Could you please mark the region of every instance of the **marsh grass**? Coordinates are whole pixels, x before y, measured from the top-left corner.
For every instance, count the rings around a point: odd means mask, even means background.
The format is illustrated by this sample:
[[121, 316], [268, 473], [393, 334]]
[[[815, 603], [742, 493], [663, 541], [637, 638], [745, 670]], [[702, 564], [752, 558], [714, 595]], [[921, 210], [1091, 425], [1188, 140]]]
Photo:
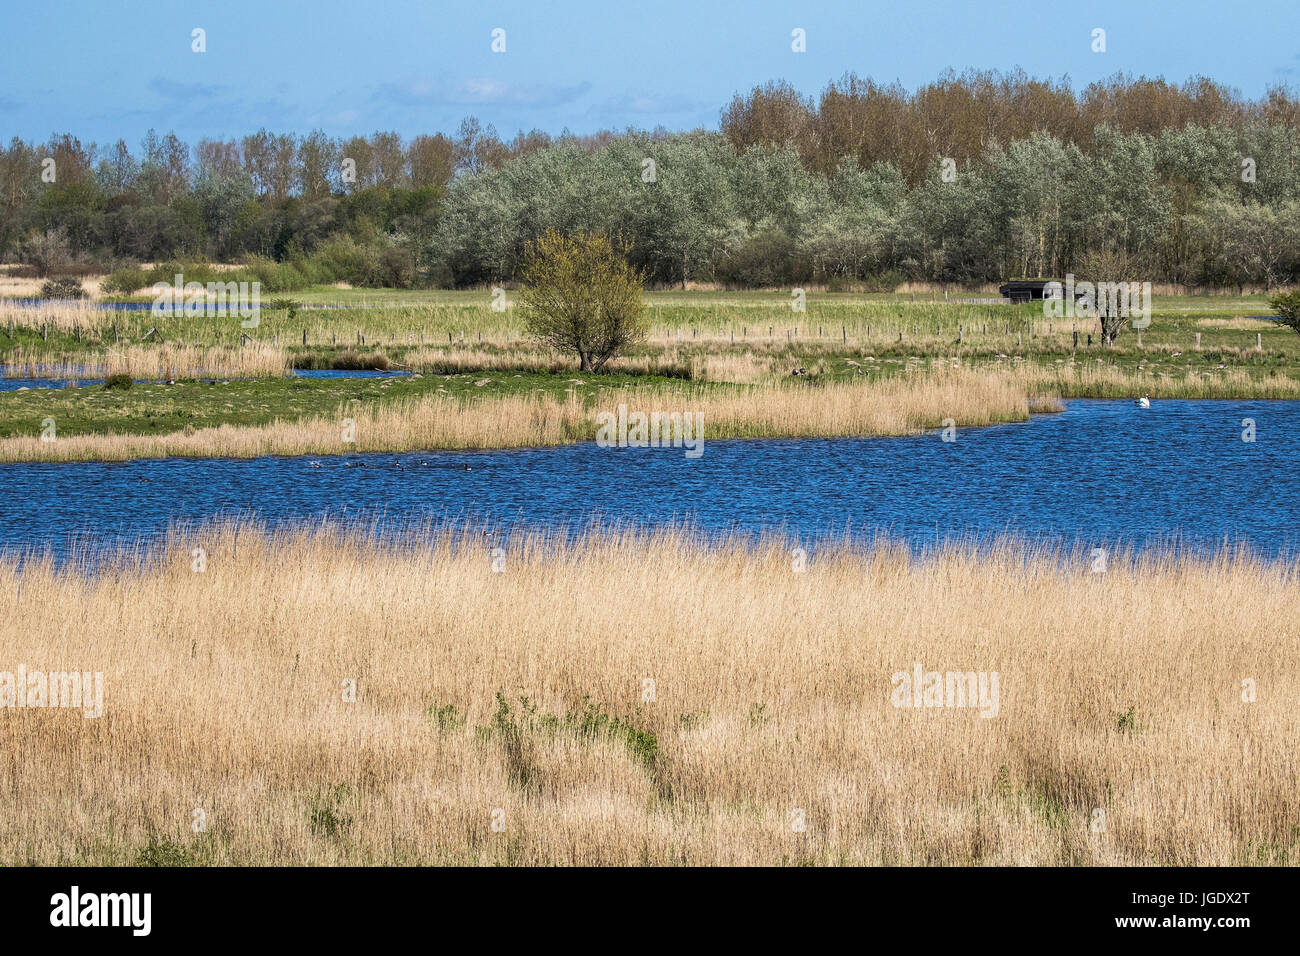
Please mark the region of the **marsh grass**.
[[[106, 714], [97, 720], [54, 709], [0, 709], [0, 750], [9, 762], [0, 798], [0, 863], [133, 864], [488, 864], [1293, 865], [1300, 861], [1298, 735], [1300, 580], [1291, 562], [1266, 563], [1239, 549], [1208, 557], [1114, 554], [1105, 575], [1092, 574], [1086, 554], [1006, 543], [917, 554], [885, 541], [868, 548], [820, 542], [803, 573], [793, 573], [786, 539], [701, 539], [682, 528], [649, 535], [598, 527], [570, 537], [523, 532], [499, 539], [470, 527], [374, 538], [374, 529], [319, 525], [274, 533], [254, 524], [177, 528], [165, 539], [61, 566], [38, 556], [0, 558], [0, 667], [103, 670]], [[923, 668], [1000, 673], [999, 715], [985, 720], [973, 709], [894, 708], [892, 674]], [[505, 572], [492, 573], [490, 547], [506, 548]], [[193, 809], [206, 810], [207, 833], [191, 831]], [[193, 573], [191, 551], [204, 547], [207, 571]], [[1105, 810], [1105, 832], [1089, 829], [1096, 809]], [[1259, 687], [1255, 702], [1242, 701], [1246, 678]], [[342, 699], [345, 680], [356, 681], [355, 703]], [[794, 810], [803, 810], [806, 832], [791, 829]]]
[[[1115, 347], [1087, 346], [1088, 320], [1045, 320], [1040, 306], [974, 305], [920, 291], [920, 295], [810, 294], [807, 313], [793, 313], [788, 292], [647, 292], [651, 337], [611, 363], [612, 376], [658, 378], [635, 396], [650, 409], [683, 409], [687, 400], [706, 413], [710, 437], [771, 437], [905, 434], [951, 418], [959, 425], [1017, 420], [1032, 399], [1035, 410], [1057, 409], [1058, 398], [1300, 399], [1300, 337], [1272, 322], [1247, 317], [1268, 310], [1262, 299], [1223, 296], [1164, 300], [1139, 346], [1136, 332], [1126, 329]], [[73, 413], [57, 444], [36, 446], [18, 439], [0, 441], [0, 460], [114, 458], [161, 455], [335, 454], [355, 450], [396, 451], [426, 448], [498, 448], [588, 440], [591, 392], [625, 387], [600, 376], [577, 376], [576, 361], [521, 337], [513, 308], [494, 313], [487, 290], [383, 296], [337, 289], [303, 297], [320, 305], [329, 294], [360, 309], [265, 309], [250, 344], [232, 317], [156, 317], [146, 313], [100, 313], [71, 303], [26, 310], [0, 305], [0, 337], [6, 376], [73, 379], [123, 373], [144, 380], [279, 379], [294, 369], [396, 369], [429, 376], [494, 379], [479, 396], [358, 410], [352, 403], [331, 408], [328, 400], [253, 403], [232, 383], [194, 409], [181, 398], [145, 390], [122, 420], [77, 417], [73, 401], [54, 405]], [[33, 399], [0, 394], [0, 431], [10, 436], [36, 433]], [[981, 384], [967, 397], [942, 392], [940, 376], [955, 372]], [[343, 448], [338, 438], [344, 417], [366, 424], [355, 448]], [[551, 396], [526, 398], [502, 381], [543, 376], [554, 380], [528, 384]], [[554, 394], [577, 382], [586, 404], [573, 411]], [[1023, 392], [1025, 401], [1013, 414], [999, 393]], [[709, 403], [689, 389], [660, 388], [663, 379], [696, 385]], [[146, 431], [148, 439], [108, 434]]]
[[276, 378], [292, 374], [292, 358], [285, 350], [266, 345], [204, 347], [164, 344], [157, 346], [133, 345], [74, 353], [58, 351], [31, 351], [21, 348], [13, 349], [6, 358], [4, 374], [8, 378], [83, 378], [120, 375], [152, 380], [208, 378]]
[[1300, 399], [1300, 380], [1279, 374], [1255, 375], [1241, 369], [1187, 369], [1165, 373], [1149, 370], [1125, 369], [1101, 365], [1087, 365], [1055, 370], [1022, 366], [1009, 375], [1009, 380], [1032, 392], [1066, 397], [1116, 399], [1147, 395], [1154, 399]]
[[[596, 412], [613, 411], [620, 402], [632, 409], [691, 412], [702, 416], [705, 440], [727, 438], [906, 435], [937, 427], [949, 417], [963, 427], [1024, 420], [1029, 416], [1027, 392], [999, 376], [959, 370], [940, 370], [874, 382], [830, 384], [796, 382], [758, 386], [648, 386], [603, 390], [598, 397], [577, 394], [578, 378], [565, 398], [542, 394], [463, 399], [438, 395], [395, 401], [379, 406], [343, 405], [334, 415], [245, 427], [223, 426], [162, 434], [74, 435], [43, 443], [36, 434], [0, 439], [0, 461], [121, 460], [146, 457], [256, 457], [264, 455], [333, 455], [357, 452], [396, 452], [430, 449], [484, 449], [554, 445], [596, 438]], [[353, 441], [345, 441], [345, 420], [353, 424]]]

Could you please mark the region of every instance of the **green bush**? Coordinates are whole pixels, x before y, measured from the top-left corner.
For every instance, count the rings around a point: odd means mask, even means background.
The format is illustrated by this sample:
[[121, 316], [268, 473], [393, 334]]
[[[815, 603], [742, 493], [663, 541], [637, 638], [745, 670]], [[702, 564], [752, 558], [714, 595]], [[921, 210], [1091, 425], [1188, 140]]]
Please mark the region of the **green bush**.
[[729, 286], [745, 288], [770, 288], [790, 285], [805, 279], [808, 272], [805, 263], [800, 262], [794, 240], [780, 229], [767, 228], [748, 237], [740, 245], [725, 256], [719, 268], [718, 276]]
[[1300, 333], [1300, 288], [1289, 292], [1281, 292], [1269, 298], [1269, 305], [1278, 315], [1280, 323]]
[[129, 390], [132, 388], [134, 383], [131, 375], [124, 373], [120, 373], [108, 376], [105, 380], [104, 385], [104, 389]]
[[312, 832], [318, 836], [336, 838], [342, 838], [352, 823], [352, 818], [343, 812], [343, 806], [352, 796], [352, 789], [342, 783], [327, 787], [322, 787], [311, 800], [308, 812], [308, 819]]
[[257, 256], [250, 256], [245, 259], [245, 267], [260, 283], [262, 293], [281, 293], [301, 290], [310, 284], [306, 276], [291, 263], [280, 263], [268, 258]]
[[39, 294], [45, 298], [72, 299], [83, 299], [89, 296], [78, 279], [71, 277], [64, 277], [44, 281]]
[[205, 285], [209, 282], [222, 281], [232, 281], [231, 273], [222, 273], [212, 267], [209, 263], [196, 261], [186, 262], [173, 260], [157, 264], [145, 274], [147, 287], [159, 283], [173, 284], [177, 275], [181, 275], [182, 284], [196, 282]]
[[891, 293], [905, 281], [905, 276], [896, 270], [889, 270], [867, 278], [864, 283], [864, 291], [870, 293]]
[[144, 270], [137, 268], [123, 268], [113, 272], [104, 279], [101, 284], [101, 291], [107, 294], [129, 295], [150, 285], [148, 276]]
[[194, 866], [197, 861], [192, 853], [182, 845], [173, 841], [168, 837], [151, 834], [148, 843], [137, 852], [134, 865], [138, 867], [177, 867]]
[[379, 256], [379, 285], [391, 288], [409, 288], [413, 283], [415, 272], [414, 258], [408, 250], [395, 246], [383, 249]]
[[380, 272], [379, 256], [374, 248], [361, 245], [349, 237], [340, 235], [327, 240], [319, 245], [313, 257], [314, 261], [330, 275], [326, 281], [336, 282], [341, 281], [356, 285], [373, 285]]

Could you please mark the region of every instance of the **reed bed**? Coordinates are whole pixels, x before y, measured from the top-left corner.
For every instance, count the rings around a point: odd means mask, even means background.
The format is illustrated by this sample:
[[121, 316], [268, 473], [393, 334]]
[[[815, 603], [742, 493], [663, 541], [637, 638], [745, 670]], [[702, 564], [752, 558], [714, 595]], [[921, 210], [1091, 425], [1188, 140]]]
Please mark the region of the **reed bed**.
[[596, 438], [598, 412], [613, 412], [619, 403], [644, 412], [689, 412], [701, 417], [704, 439], [819, 436], [877, 436], [914, 434], [952, 419], [960, 428], [1028, 419], [1028, 393], [1003, 377], [960, 370], [940, 370], [872, 382], [818, 385], [784, 384], [756, 387], [635, 388], [602, 390], [596, 397], [576, 393], [585, 380], [575, 379], [566, 399], [543, 395], [515, 395], [466, 401], [441, 395], [369, 409], [341, 407], [334, 417], [306, 419], [255, 427], [220, 427], [157, 435], [82, 435], [43, 441], [35, 435], [0, 439], [0, 461], [61, 461], [177, 457], [256, 457], [266, 455], [332, 455], [356, 452], [398, 452], [431, 449], [483, 449], [553, 445]]
[[1034, 393], [1047, 393], [1058, 396], [1088, 398], [1129, 398], [1144, 394], [1156, 399], [1300, 399], [1300, 380], [1279, 374], [1255, 375], [1240, 369], [1193, 369], [1165, 372], [1150, 370], [1122, 369], [1104, 365], [1060, 367], [1056, 370], [1024, 364], [1010, 372], [1010, 380]]
[[[46, 280], [33, 277], [22, 277], [0, 273], [0, 296], [26, 298], [39, 296]], [[101, 295], [101, 284], [105, 276], [101, 275], [90, 275], [80, 277], [83, 287], [91, 297]]]
[[[1085, 557], [1002, 545], [977, 551], [956, 546], [921, 558], [886, 543], [860, 550], [826, 541], [797, 573], [788, 540], [701, 540], [682, 530], [646, 535], [603, 530], [568, 541], [528, 534], [432, 533], [399, 540], [330, 526], [277, 532], [235, 523], [173, 532], [167, 539], [90, 567], [0, 558], [0, 670], [103, 672], [103, 716], [56, 708], [0, 708], [0, 862], [7, 864], [482, 864], [1293, 865], [1300, 861], [1300, 776], [1297, 772], [1300, 592], [1295, 568], [1231, 552], [1209, 559], [1114, 556], [1105, 574], [1093, 574]], [[897, 677], [922, 669], [999, 675], [995, 717], [974, 707], [896, 707]]]
[[72, 300], [42, 303], [38, 306], [19, 306], [0, 300], [0, 328], [38, 330], [48, 327], [51, 331], [72, 332], [79, 328], [87, 331], [98, 330], [112, 325], [115, 313], [97, 308], [90, 300]]
[[197, 347], [164, 343], [156, 346], [134, 345], [75, 353], [53, 352], [15, 348], [5, 358], [4, 376], [10, 378], [34, 378], [73, 379], [125, 374], [137, 379], [164, 380], [203, 378], [277, 378], [292, 374], [292, 357], [284, 349], [268, 345]]

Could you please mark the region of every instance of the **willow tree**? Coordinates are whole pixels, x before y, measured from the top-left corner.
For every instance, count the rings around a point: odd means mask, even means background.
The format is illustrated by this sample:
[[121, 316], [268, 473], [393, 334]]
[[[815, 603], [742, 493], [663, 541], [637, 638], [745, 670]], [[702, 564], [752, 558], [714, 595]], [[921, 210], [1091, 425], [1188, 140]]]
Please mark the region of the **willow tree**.
[[1300, 288], [1287, 292], [1280, 292], [1274, 295], [1268, 300], [1271, 308], [1277, 313], [1279, 323], [1295, 331], [1300, 333]]
[[562, 352], [578, 355], [581, 371], [598, 371], [616, 354], [646, 337], [641, 294], [645, 276], [626, 261], [627, 246], [600, 234], [578, 233], [568, 237], [550, 229], [526, 248], [519, 307], [526, 330], [537, 339]]

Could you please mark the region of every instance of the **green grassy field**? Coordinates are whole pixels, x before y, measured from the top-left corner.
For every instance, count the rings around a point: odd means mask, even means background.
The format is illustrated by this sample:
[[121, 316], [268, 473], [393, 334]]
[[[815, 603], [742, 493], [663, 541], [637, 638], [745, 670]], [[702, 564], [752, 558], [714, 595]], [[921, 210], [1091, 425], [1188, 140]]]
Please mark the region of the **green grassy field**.
[[[56, 419], [60, 434], [155, 434], [223, 425], [250, 426], [328, 415], [348, 404], [377, 404], [434, 394], [476, 402], [522, 393], [599, 395], [600, 389], [693, 382], [753, 384], [796, 381], [805, 385], [886, 378], [947, 366], [1005, 371], [1025, 382], [1031, 393], [1084, 397], [1300, 397], [1300, 336], [1269, 320], [1253, 318], [1270, 312], [1263, 296], [1156, 297], [1151, 325], [1140, 334], [1126, 328], [1115, 347], [1101, 347], [1095, 321], [1044, 318], [1041, 303], [1012, 306], [960, 302], [957, 295], [809, 293], [804, 312], [793, 312], [789, 292], [646, 292], [649, 337], [606, 373], [578, 386], [576, 363], [529, 342], [507, 291], [505, 311], [494, 311], [491, 290], [415, 292], [330, 288], [294, 295], [295, 308], [264, 308], [257, 328], [243, 329], [236, 316], [155, 316], [148, 312], [106, 313], [66, 307], [45, 312], [0, 307], [0, 361], [13, 366], [88, 366], [51, 377], [90, 376], [114, 350], [221, 346], [239, 352], [243, 341], [280, 350], [296, 368], [399, 368], [419, 373], [415, 378], [312, 380], [272, 378], [245, 380], [227, 371], [216, 385], [186, 379], [114, 392], [99, 386], [0, 392], [0, 438], [37, 433], [44, 418]], [[345, 305], [349, 308], [309, 308], [310, 303]]]
[[330, 415], [437, 395], [481, 402], [512, 395], [544, 394], [566, 399], [571, 393], [593, 408], [604, 392], [644, 385], [687, 387], [686, 381], [655, 376], [607, 375], [581, 378], [549, 374], [485, 373], [371, 378], [230, 380], [217, 382], [180, 381], [175, 384], [138, 384], [127, 390], [90, 386], [0, 393], [0, 438], [37, 434], [45, 417], [55, 419], [59, 437], [92, 434], [157, 434], [226, 425], [249, 427]]
[[[743, 345], [797, 344], [806, 347], [836, 344], [877, 350], [901, 348], [962, 343], [969, 350], [1004, 351], [1018, 342], [1032, 352], [1073, 347], [1073, 331], [1079, 331], [1081, 349], [1097, 323], [1082, 319], [1044, 319], [1041, 304], [1009, 305], [970, 304], [931, 295], [809, 293], [804, 312], [793, 312], [791, 295], [783, 292], [691, 292], [646, 292], [650, 342], [687, 344], [710, 342]], [[409, 292], [329, 289], [293, 295], [296, 310], [270, 307], [275, 300], [264, 300], [258, 328], [245, 330], [234, 317], [204, 316], [155, 317], [152, 313], [85, 313], [78, 325], [43, 329], [39, 311], [27, 318], [0, 303], [0, 347], [76, 352], [139, 341], [156, 328], [149, 340], [191, 345], [239, 344], [245, 334], [260, 342], [301, 346], [304, 332], [312, 349], [365, 345], [407, 346], [519, 341], [525, 334], [513, 308], [513, 292], [507, 292], [505, 311], [494, 311], [491, 290]], [[1300, 337], [1269, 322], [1249, 320], [1245, 317], [1270, 313], [1264, 296], [1157, 297], [1151, 326], [1143, 335], [1144, 347], [1194, 348], [1194, 332], [1202, 332], [1202, 350], [1254, 348], [1254, 331], [1264, 332], [1266, 349], [1279, 348], [1300, 359]], [[1129, 330], [1120, 340], [1121, 350], [1136, 348], [1136, 335]], [[347, 308], [323, 308], [325, 302]]]

